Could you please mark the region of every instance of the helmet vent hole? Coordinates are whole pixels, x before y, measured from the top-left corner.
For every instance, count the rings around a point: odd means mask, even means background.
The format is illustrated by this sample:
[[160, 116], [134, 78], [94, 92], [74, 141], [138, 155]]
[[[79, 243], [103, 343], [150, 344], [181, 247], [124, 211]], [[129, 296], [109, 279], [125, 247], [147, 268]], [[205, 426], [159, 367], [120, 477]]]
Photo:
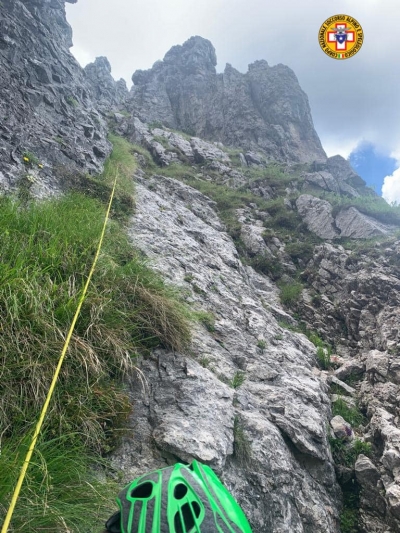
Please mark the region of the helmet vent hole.
[[174, 491], [174, 495], [175, 499], [180, 500], [187, 494], [188, 490], [187, 486], [182, 483], [180, 483], [176, 485]]
[[[189, 503], [185, 503], [181, 508], [181, 512], [183, 517], [184, 525], [183, 523], [184, 528], [183, 530], [180, 517], [180, 513], [178, 511], [175, 515], [174, 520], [175, 533], [185, 533], [190, 532], [195, 525], [195, 520]], [[199, 507], [194, 501], [192, 504], [194, 508], [197, 516], [197, 514], [195, 503]]]
[[201, 511], [200, 505], [196, 502], [192, 502], [192, 507], [197, 519], [200, 515]]
[[139, 485], [134, 489], [131, 492], [131, 497], [133, 498], [142, 499], [146, 499], [150, 497], [153, 491], [153, 484], [149, 482], [146, 482]]

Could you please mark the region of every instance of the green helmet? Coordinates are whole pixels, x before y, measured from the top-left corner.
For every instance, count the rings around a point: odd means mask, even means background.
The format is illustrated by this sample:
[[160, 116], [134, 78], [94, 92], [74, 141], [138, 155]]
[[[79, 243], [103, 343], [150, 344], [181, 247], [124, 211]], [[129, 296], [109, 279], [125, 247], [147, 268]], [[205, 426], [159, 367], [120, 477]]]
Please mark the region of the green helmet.
[[174, 466], [154, 471], [135, 480], [122, 490], [117, 499], [120, 511], [116, 513], [107, 521], [106, 526], [107, 532], [113, 533], [251, 533], [251, 528], [243, 512], [238, 504], [211, 469], [207, 466], [194, 461], [188, 466], [179, 463]]

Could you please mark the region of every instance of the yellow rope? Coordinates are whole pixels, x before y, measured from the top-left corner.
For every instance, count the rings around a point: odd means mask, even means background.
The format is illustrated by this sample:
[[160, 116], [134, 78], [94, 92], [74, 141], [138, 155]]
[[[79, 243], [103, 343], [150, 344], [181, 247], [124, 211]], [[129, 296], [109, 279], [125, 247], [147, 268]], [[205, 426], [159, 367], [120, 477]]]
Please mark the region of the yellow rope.
[[105, 233], [107, 223], [115, 191], [118, 174], [116, 174], [104, 222], [102, 231], [94, 260], [81, 296], [62, 351], [58, 363], [57, 367], [37, 424], [35, 430], [32, 440], [23, 465], [21, 471], [5, 520], [0, 533], [7, 533], [20, 491], [39, 435], [57, 381], [74, 329], [77, 320], [83, 303], [98, 259]]

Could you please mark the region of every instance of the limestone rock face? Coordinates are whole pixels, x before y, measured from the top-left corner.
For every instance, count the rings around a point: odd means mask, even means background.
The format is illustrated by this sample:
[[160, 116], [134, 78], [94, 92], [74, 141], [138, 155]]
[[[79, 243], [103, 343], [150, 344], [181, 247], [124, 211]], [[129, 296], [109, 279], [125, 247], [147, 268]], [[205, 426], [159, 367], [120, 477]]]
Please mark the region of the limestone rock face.
[[[201, 325], [196, 331], [190, 357], [160, 349], [139, 364], [146, 384], [143, 390], [136, 379], [132, 381], [131, 392], [135, 407], [132, 418], [132, 438], [127, 438], [114, 459], [116, 465], [122, 466], [127, 479], [150, 468], [159, 468], [177, 460], [189, 461], [196, 458], [214, 467], [244, 509], [255, 533], [291, 531], [302, 532], [338, 533], [336, 508], [338, 492], [326, 434], [329, 417], [329, 403], [326, 386], [313, 372], [315, 348], [303, 335], [282, 330], [269, 309], [280, 308], [277, 289], [267, 278], [242, 265], [235, 248], [214, 211], [214, 203], [197, 191], [172, 179], [156, 175], [151, 178], [140, 178], [136, 191], [137, 210], [130, 227], [131, 240], [152, 260], [153, 264], [168, 280], [187, 289], [189, 299], [195, 307], [212, 313], [216, 320], [211, 332]], [[235, 377], [242, 374], [246, 378], [242, 385], [232, 388]]]
[[341, 210], [336, 217], [335, 222], [337, 227], [340, 231], [340, 237], [363, 238], [369, 238], [380, 235], [385, 235], [389, 234], [397, 228], [379, 222], [373, 218], [361, 213], [355, 207], [349, 207], [351, 208]]
[[53, 165], [62, 166], [70, 170], [101, 171], [103, 161], [110, 149], [103, 120], [95, 106], [81, 68], [68, 50], [72, 45], [72, 31], [65, 17], [64, 0], [5, 0], [1, 2], [0, 17], [0, 159], [1, 187], [6, 190], [13, 189], [26, 172], [22, 160], [24, 152], [30, 152], [44, 165], [40, 173], [37, 167], [28, 169], [42, 187], [42, 194], [48, 194], [58, 186], [51, 177]]
[[357, 187], [364, 186], [365, 182], [352, 168], [348, 161], [346, 161], [341, 155], [337, 155], [327, 159], [326, 166], [326, 171], [328, 172], [335, 178], [340, 182], [346, 182], [353, 187]]
[[355, 467], [356, 478], [361, 487], [360, 511], [362, 531], [393, 532], [400, 531], [400, 425], [399, 421], [400, 367], [399, 360], [400, 273], [399, 269], [400, 243], [393, 238], [392, 244], [386, 247], [377, 245], [364, 255], [358, 255], [339, 246], [325, 244], [317, 248], [308, 282], [323, 296], [319, 307], [313, 309], [310, 305], [304, 309], [308, 324], [317, 324], [321, 335], [335, 345], [345, 362], [335, 373], [340, 379], [354, 379], [359, 404], [369, 419], [363, 436], [372, 446], [373, 458], [358, 457]]
[[296, 76], [289, 68], [280, 64], [271, 68], [266, 61], [257, 61], [250, 66], [247, 74], [242, 74], [228, 64], [223, 74], [216, 74], [216, 51], [209, 41], [200, 37], [192, 37], [181, 46], [174, 46], [165, 56], [163, 61], [157, 61], [149, 71], [136, 71], [132, 77], [133, 83], [130, 107], [145, 122], [160, 122], [169, 127], [182, 130], [198, 137], [220, 141], [226, 144], [257, 151], [261, 150], [272, 159], [305, 162], [326, 161], [326, 156], [313, 126], [308, 100], [298, 83]]
[[125, 80], [121, 79], [116, 83], [111, 74], [111, 65], [106, 57], [97, 57], [94, 63], [90, 63], [85, 67], [84, 71], [88, 80], [91, 84], [93, 94], [97, 101], [97, 106], [104, 106], [106, 111], [116, 105], [121, 105], [128, 95], [128, 91]]
[[296, 202], [296, 206], [300, 215], [302, 216], [309, 230], [315, 233], [320, 237], [326, 239], [333, 239], [338, 236], [338, 232], [335, 226], [335, 222], [332, 213], [332, 207], [330, 203], [326, 201], [313, 196], [304, 194], [299, 197]]
[[[356, 239], [366, 239], [377, 236], [388, 235], [395, 231], [397, 227], [382, 223], [375, 219], [362, 213], [354, 207], [345, 208], [340, 210], [334, 218], [332, 205], [327, 201], [309, 194], [301, 194], [296, 201], [296, 206], [299, 213], [307, 225], [308, 229], [323, 239], [329, 240], [341, 237], [348, 237]], [[322, 188], [333, 187], [332, 183], [323, 176], [314, 174], [307, 177], [308, 182], [318, 183]]]

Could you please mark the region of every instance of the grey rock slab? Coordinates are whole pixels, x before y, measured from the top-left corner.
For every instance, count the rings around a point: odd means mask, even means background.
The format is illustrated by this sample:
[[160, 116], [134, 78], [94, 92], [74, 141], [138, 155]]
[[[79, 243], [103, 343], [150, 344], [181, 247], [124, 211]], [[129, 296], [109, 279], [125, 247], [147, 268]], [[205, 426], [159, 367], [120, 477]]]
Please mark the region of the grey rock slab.
[[360, 454], [357, 459], [355, 465], [355, 473], [357, 481], [365, 488], [371, 487], [375, 487], [377, 483], [380, 478], [380, 474], [377, 468], [367, 456]]
[[312, 173], [306, 173], [304, 176], [306, 182], [316, 185], [322, 189], [333, 192], [338, 193], [340, 192], [340, 188], [338, 183], [336, 179], [328, 172], [324, 171]]
[[[313, 372], [315, 348], [304, 335], [282, 330], [264, 301], [279, 309], [278, 289], [267, 278], [242, 265], [232, 240], [225, 233], [209, 199], [194, 189], [169, 178], [155, 175], [152, 179], [142, 178], [136, 186], [136, 212], [128, 229], [132, 242], [148, 256], [154, 266], [166, 279], [190, 292], [187, 297], [196, 307], [214, 313], [216, 331], [210, 332], [200, 325], [195, 328], [190, 358], [184, 354], [172, 354], [165, 350], [157, 350], [151, 358], [139, 364], [149, 391], [144, 397], [136, 378], [131, 385], [134, 406], [131, 422], [135, 435], [127, 439], [114, 457], [115, 465], [123, 465], [127, 476], [142, 472], [149, 466], [160, 467], [177, 460], [199, 459], [213, 466], [241, 504], [249, 518], [254, 532], [306, 531], [309, 526], [317, 533], [337, 533], [337, 492], [326, 430], [330, 409], [326, 385]], [[249, 450], [249, 456], [240, 460], [236, 450], [234, 424], [236, 416]], [[226, 385], [239, 371], [244, 372], [245, 382], [234, 390]], [[259, 339], [265, 339], [265, 350], [258, 347]], [[198, 363], [207, 360], [205, 369]], [[190, 273], [190, 282], [184, 279]], [[281, 514], [284, 508], [291, 511]]]
[[259, 254], [272, 256], [268, 249], [262, 236], [266, 228], [258, 226], [247, 224], [242, 224], [241, 231], [241, 238], [248, 252], [252, 255], [256, 255]]
[[371, 375], [372, 379], [376, 379], [378, 377], [384, 378], [387, 377], [389, 366], [389, 357], [387, 353], [381, 352], [377, 350], [373, 350], [368, 353], [366, 360], [366, 372]]
[[230, 159], [227, 153], [218, 148], [215, 144], [207, 142], [197, 137], [193, 137], [190, 141], [191, 146], [194, 154], [195, 161], [198, 163], [203, 163], [207, 161], [211, 161], [230, 162]]
[[349, 394], [354, 396], [356, 394], [356, 390], [352, 387], [348, 385], [344, 382], [339, 379], [334, 375], [332, 375], [328, 377], [328, 381], [330, 381], [330, 383], [333, 383], [343, 389], [343, 391], [347, 392]]
[[369, 238], [381, 235], [387, 235], [394, 231], [397, 228], [382, 223], [371, 217], [359, 212], [354, 206], [346, 209], [342, 209], [336, 217], [335, 220], [336, 225], [340, 232], [341, 237], [362, 238]]
[[335, 226], [335, 222], [332, 213], [332, 207], [329, 202], [307, 194], [302, 194], [296, 201], [296, 206], [299, 213], [307, 225], [308, 229], [316, 234], [320, 237], [326, 239], [333, 239], [338, 236], [338, 232]]
[[338, 379], [344, 381], [342, 380], [348, 378], [351, 376], [357, 377], [358, 376], [362, 376], [365, 370], [365, 363], [359, 360], [351, 359], [353, 360], [345, 361], [339, 368], [335, 370], [334, 374]]

